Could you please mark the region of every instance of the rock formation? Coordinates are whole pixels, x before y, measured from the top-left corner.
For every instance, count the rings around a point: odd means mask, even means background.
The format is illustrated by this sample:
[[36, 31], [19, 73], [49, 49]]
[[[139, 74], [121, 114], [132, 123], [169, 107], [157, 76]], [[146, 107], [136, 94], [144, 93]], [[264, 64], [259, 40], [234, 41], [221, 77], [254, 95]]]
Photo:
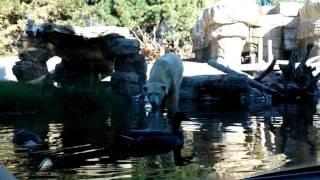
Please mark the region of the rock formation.
[[13, 67], [13, 71], [19, 81], [29, 81], [45, 75], [49, 75], [47, 68], [46, 61], [53, 56], [57, 56], [61, 58], [61, 63], [57, 65], [53, 74], [53, 79], [63, 85], [68, 84], [87, 85], [96, 83], [105, 77], [112, 75], [112, 87], [115, 92], [121, 95], [127, 96], [138, 95], [141, 91], [141, 85], [145, 84], [146, 76], [146, 65], [144, 57], [139, 52], [139, 42], [131, 36], [128, 28], [118, 27], [93, 26], [84, 28], [80, 27], [55, 25], [56, 24], [43, 24], [39, 25], [33, 24], [28, 24], [25, 32], [29, 35], [23, 41], [23, 45], [19, 52], [19, 57], [21, 61], [16, 63], [16, 66]]
[[240, 59], [242, 50], [245, 43], [249, 36], [249, 32], [250, 27], [255, 26], [259, 11], [258, 7], [253, 0], [240, 1], [226, 0], [220, 0], [211, 7], [204, 10], [202, 17], [199, 18], [192, 30], [193, 49], [197, 60], [203, 62], [211, 58], [216, 59], [220, 63], [231, 66], [235, 66], [241, 63]]
[[[298, 13], [303, 4], [299, 3], [291, 2], [281, 2], [277, 6], [273, 8], [265, 15], [261, 16], [260, 24], [262, 30], [261, 35], [263, 38], [263, 59], [267, 59], [270, 61], [273, 59], [289, 59], [292, 51], [297, 50], [298, 46], [297, 35], [297, 30], [299, 19]], [[271, 52], [268, 52], [268, 45], [271, 41], [271, 45], [270, 50], [272, 50], [272, 57], [269, 57]]]
[[248, 2], [227, 0], [220, 0], [211, 7], [204, 10], [203, 15], [201, 16], [192, 30], [193, 50], [195, 54], [197, 61], [205, 62], [209, 58], [217, 59], [219, 63], [226, 65], [235, 67], [241, 63], [240, 60], [241, 55], [250, 55], [250, 63], [254, 63], [258, 62], [256, 57], [258, 53], [259, 49], [261, 49], [259, 56], [261, 60], [270, 61], [274, 58], [277, 59], [289, 58], [291, 51], [298, 49], [297, 33], [297, 29], [299, 22], [298, 11], [304, 4], [291, 2], [282, 2], [275, 7], [258, 7], [254, 1], [246, 0]]
[[[320, 35], [320, 1], [318, 0], [311, 0], [306, 3], [306, 5], [299, 11], [300, 19], [298, 30], [298, 35], [297, 37], [299, 41], [299, 47], [301, 50], [301, 59], [309, 57], [309, 58], [320, 55], [317, 51], [318, 45], [319, 47], [318, 43]], [[309, 54], [310, 50], [311, 52], [310, 57]], [[315, 47], [312, 49], [310, 48]]]

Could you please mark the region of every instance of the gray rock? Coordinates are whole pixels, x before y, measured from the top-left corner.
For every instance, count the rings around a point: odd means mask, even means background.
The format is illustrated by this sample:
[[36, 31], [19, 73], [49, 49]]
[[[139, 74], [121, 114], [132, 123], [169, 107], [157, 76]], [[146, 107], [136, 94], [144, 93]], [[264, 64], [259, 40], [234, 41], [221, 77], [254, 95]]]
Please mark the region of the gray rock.
[[118, 57], [115, 61], [115, 71], [113, 74], [111, 79], [112, 89], [115, 93], [124, 96], [136, 96], [142, 93], [142, 88], [141, 88], [146, 82], [146, 75], [147, 67], [146, 62], [144, 56], [140, 54], [135, 54], [137, 55], [128, 56], [124, 56]]
[[250, 88], [248, 82], [245, 78], [241, 77], [237, 77], [222, 75], [201, 75], [203, 76], [198, 76], [184, 77], [179, 92], [180, 100], [200, 100], [202, 96], [206, 96], [206, 95], [218, 97], [226, 96], [231, 95], [244, 93], [248, 93]]
[[109, 26], [95, 26], [87, 27], [65, 26], [47, 23], [45, 24], [28, 24], [26, 30], [28, 37], [23, 40], [23, 45], [19, 52], [22, 62], [17, 64], [14, 69], [17, 79], [25, 81], [34, 79], [46, 73], [46, 61], [52, 57], [57, 56], [61, 58], [61, 63], [56, 65], [53, 75], [53, 78], [58, 82], [68, 84], [75, 84], [84, 85], [94, 83], [113, 73], [112, 82], [112, 86], [116, 93], [126, 96], [131, 96], [141, 94], [141, 87], [146, 81], [146, 62], [144, 56], [139, 53], [139, 42], [131, 36], [128, 28]]
[[136, 55], [128, 56], [123, 56], [117, 57], [115, 61], [115, 65], [114, 70], [117, 72], [135, 72], [139, 77], [139, 83], [144, 84], [145, 84], [147, 76], [146, 78], [146, 76], [147, 66], [146, 61], [144, 56], [140, 54], [134, 54]]
[[44, 75], [48, 74], [47, 68], [44, 66], [34, 62], [30, 61], [18, 61], [15, 66], [13, 66], [12, 70], [18, 81], [30, 81], [40, 77]]
[[[193, 44], [193, 50], [195, 53], [195, 59], [199, 62], [203, 62], [208, 58], [218, 59], [221, 63], [232, 66], [238, 66], [241, 61], [241, 54], [246, 40], [249, 36], [250, 32], [250, 27], [259, 25], [257, 23], [259, 15], [259, 9], [255, 1], [247, 0], [243, 2], [241, 1], [222, 0], [215, 2], [212, 6], [205, 9], [201, 17], [197, 21], [191, 31], [191, 37]], [[241, 8], [242, 4], [246, 4], [245, 9]]]
[[112, 34], [116, 34], [120, 36], [126, 37], [130, 37], [130, 31], [129, 29], [125, 27], [107, 26], [91, 26], [87, 27], [69, 26], [58, 25], [49, 23], [45, 23], [43, 24], [27, 24], [26, 31], [26, 32], [31, 38], [32, 36], [37, 37], [42, 36], [49, 33], [55, 33], [68, 35], [82, 37], [86, 39], [96, 38], [106, 36]]
[[295, 28], [284, 28], [283, 31], [284, 36], [284, 40], [290, 40], [297, 39], [297, 29]]
[[135, 96], [141, 94], [141, 90], [142, 84], [139, 84], [139, 77], [136, 73], [132, 72], [122, 72], [116, 71], [112, 76], [111, 81], [112, 82], [111, 84], [112, 90], [115, 94], [129, 97], [131, 96]]
[[31, 61], [41, 63], [45, 63], [51, 56], [51, 52], [50, 52], [43, 48], [29, 47], [31, 48], [24, 49], [24, 50], [19, 52], [19, 58], [24, 61]]
[[138, 54], [139, 52], [139, 44], [137, 40], [135, 39], [127, 39], [122, 37], [118, 37], [114, 38], [106, 37], [102, 42], [103, 53], [107, 56], [114, 56], [123, 55]]

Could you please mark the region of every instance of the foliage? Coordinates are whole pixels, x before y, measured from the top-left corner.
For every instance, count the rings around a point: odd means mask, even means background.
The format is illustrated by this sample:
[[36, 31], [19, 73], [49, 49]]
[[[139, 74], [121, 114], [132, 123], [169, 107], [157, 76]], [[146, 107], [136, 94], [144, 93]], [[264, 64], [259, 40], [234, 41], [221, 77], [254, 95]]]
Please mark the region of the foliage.
[[112, 100], [111, 93], [103, 87], [94, 86], [79, 88], [81, 87], [48, 88], [48, 86], [37, 86], [30, 84], [18, 82], [7, 82], [3, 81], [5, 82], [0, 82], [0, 112], [25, 112], [34, 111], [38, 112], [57, 111], [61, 111], [65, 110], [69, 111], [75, 111], [78, 113], [86, 113], [96, 111], [104, 108], [106, 104]]
[[[190, 29], [194, 24], [197, 17], [201, 12], [203, 8], [215, 2], [217, 0], [124, 0], [100, 0], [90, 5], [84, 0], [0, 0], [0, 55], [17, 53], [16, 49], [20, 44], [19, 40], [22, 36], [26, 21], [30, 20], [36, 23], [51, 22], [66, 25], [76, 25], [81, 26], [102, 25], [125, 26], [132, 30], [141, 41], [146, 43], [144, 46], [152, 45], [154, 49], [158, 49], [160, 44], [168, 42], [190, 41]], [[275, 5], [283, 1], [300, 2], [306, 2], [306, 0], [264, 0], [270, 2]], [[259, 4], [262, 0], [257, 0]]]
[[12, 53], [14, 45], [15, 46], [17, 46], [17, 41], [15, 41], [15, 39], [19, 39], [21, 34], [22, 34], [24, 28], [21, 25], [21, 21], [24, 9], [24, 5], [20, 5], [20, 1], [18, 0], [4, 0], [0, 1], [0, 55], [8, 54]]
[[173, 32], [177, 38], [188, 39], [190, 32], [189, 32], [197, 17], [197, 12], [208, 3], [208, 0], [200, 0], [196, 1], [190, 0], [181, 0], [177, 1], [173, 0], [102, 0], [95, 4], [90, 6], [85, 3], [85, 1], [73, 0], [68, 1], [58, 0], [58, 8], [61, 13], [58, 21], [61, 23], [66, 23], [72, 25], [80, 25], [84, 26], [101, 24], [108, 25], [125, 26], [134, 31], [138, 34], [142, 32], [147, 33], [152, 33], [159, 36], [153, 38], [167, 38], [170, 40], [174, 37], [171, 37]]
[[[102, 0], [98, 1], [92, 5], [88, 5], [85, 0], [0, 0], [0, 39], [12, 37], [5, 42], [0, 42], [0, 49], [4, 52], [0, 52], [0, 55], [4, 55], [5, 52], [12, 51], [12, 44], [17, 47], [19, 37], [12, 35], [18, 32], [22, 34], [23, 26], [16, 26], [19, 24], [25, 24], [27, 20], [37, 23], [50, 22], [67, 25], [89, 26], [92, 25], [105, 25], [126, 26], [141, 37], [147, 34], [151, 34], [150, 37], [155, 41], [160, 38], [164, 38], [170, 41], [181, 40], [189, 40], [190, 30], [196, 20], [198, 12], [211, 1], [207, 0], [177, 0], [179, 1], [171, 0]], [[15, 29], [7, 32], [6, 29]]]
[[167, 154], [165, 154], [154, 156], [150, 156], [143, 158], [137, 159], [139, 163], [134, 163], [133, 166], [133, 173], [134, 177], [138, 177], [135, 179], [147, 179], [152, 176], [156, 179], [170, 179], [174, 180], [179, 179], [199, 179], [204, 178], [210, 174], [211, 172], [212, 174], [212, 169], [203, 167], [198, 164], [194, 163], [187, 165], [179, 167], [180, 166], [175, 166], [173, 162], [172, 161], [173, 157], [170, 157], [171, 152]]
[[41, 91], [40, 87], [29, 84], [22, 83], [8, 82], [1, 82], [0, 85], [0, 111], [3, 112], [26, 112], [33, 111], [42, 110], [46, 109], [50, 107], [54, 101], [49, 92], [47, 92]]
[[67, 0], [69, 1], [61, 0], [57, 0], [57, 3], [56, 8], [58, 9], [59, 13], [56, 22], [60, 24], [75, 25], [81, 26], [100, 25], [119, 25], [119, 20], [112, 15], [113, 7], [112, 9], [113, 4], [112, 1], [108, 0], [103, 0], [97, 4], [93, 6], [90, 6], [85, 3], [85, 1], [73, 0]]
[[88, 87], [66, 87], [60, 88], [55, 90], [54, 95], [54, 96], [58, 101], [59, 106], [64, 108], [63, 109], [63, 110], [81, 115], [85, 113], [92, 112], [103, 109], [108, 102], [109, 104], [112, 100], [111, 92], [102, 87], [94, 86], [90, 86]]

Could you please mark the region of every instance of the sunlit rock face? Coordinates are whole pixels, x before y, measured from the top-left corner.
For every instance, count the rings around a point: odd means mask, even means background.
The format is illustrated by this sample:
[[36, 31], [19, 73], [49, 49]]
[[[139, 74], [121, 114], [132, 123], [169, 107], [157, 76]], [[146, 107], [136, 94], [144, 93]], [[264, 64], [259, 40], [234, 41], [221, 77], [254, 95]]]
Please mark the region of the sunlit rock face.
[[[112, 79], [114, 86], [114, 90], [122, 95], [129, 96], [140, 94], [141, 88], [146, 79], [146, 63], [143, 55], [139, 54], [139, 44], [137, 40], [130, 35], [129, 29], [124, 27], [104, 26], [77, 27], [75, 26], [65, 26], [53, 24], [28, 24], [26, 29], [27, 37], [22, 40], [22, 46], [19, 51], [19, 57], [22, 62], [17, 62], [13, 69], [16, 76], [19, 81], [29, 81], [49, 74], [47, 66], [50, 58], [56, 56], [61, 58], [61, 62], [56, 65], [54, 70], [51, 71], [53, 79], [62, 84], [75, 84], [86, 85], [96, 83], [107, 76], [116, 75]], [[137, 79], [133, 81], [127, 78], [128, 73]], [[127, 91], [121, 91], [124, 89], [130, 89]], [[122, 82], [121, 86], [118, 82]]]
[[259, 37], [263, 37], [263, 59], [268, 59], [268, 51], [268, 46], [271, 46], [269, 50], [272, 50], [272, 58], [277, 59], [287, 59], [290, 57], [290, 53], [285, 53], [298, 49], [297, 33], [297, 29], [299, 22], [299, 18], [298, 14], [300, 9], [303, 5], [302, 3], [290, 2], [281, 2], [276, 6], [272, 8], [264, 14], [261, 15], [259, 21], [260, 28], [260, 33]]
[[303, 3], [287, 2], [282, 2], [275, 6], [266, 6], [258, 7], [255, 2], [250, 0], [245, 1], [220, 0], [211, 7], [205, 9], [202, 15], [198, 20], [192, 30], [193, 50], [198, 61], [204, 62], [208, 59], [212, 58], [225, 65], [236, 67], [240, 64], [241, 53], [250, 55], [251, 63], [258, 62], [257, 56], [259, 51], [261, 60], [269, 61], [273, 59], [289, 59], [291, 51], [297, 50], [299, 46], [298, 36], [299, 14], [299, 10], [303, 7]]
[[249, 36], [249, 28], [257, 24], [257, 18], [259, 15], [259, 9], [254, 0], [237, 1], [231, 0], [220, 0], [211, 7], [204, 10], [202, 17], [199, 18], [192, 30], [191, 36], [193, 41], [193, 50], [198, 61], [205, 61], [210, 58], [216, 59], [219, 62], [230, 66], [240, 64], [240, 59], [244, 44]]
[[[299, 11], [300, 20], [298, 30], [298, 38], [301, 51], [302, 49], [301, 56], [304, 57], [308, 57], [306, 56], [312, 57], [320, 55], [319, 50], [318, 52], [319, 47], [320, 27], [320, 1], [318, 0], [309, 0], [305, 6]], [[310, 49], [313, 45], [313, 50], [312, 48], [309, 56], [309, 53]]]

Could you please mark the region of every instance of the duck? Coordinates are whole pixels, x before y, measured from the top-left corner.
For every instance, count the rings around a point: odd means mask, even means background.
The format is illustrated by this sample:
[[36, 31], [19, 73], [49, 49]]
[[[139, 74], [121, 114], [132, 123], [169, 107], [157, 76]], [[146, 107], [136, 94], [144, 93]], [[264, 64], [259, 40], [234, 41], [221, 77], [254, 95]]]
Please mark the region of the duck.
[[41, 143], [41, 140], [38, 135], [32, 132], [28, 131], [22, 129], [22, 130], [17, 131], [14, 135], [12, 142], [13, 144], [26, 147], [29, 148], [33, 148], [37, 146]]
[[180, 128], [181, 122], [189, 119], [184, 112], [176, 112], [172, 119], [170, 121], [171, 127], [171, 131], [152, 130], [148, 129], [138, 130], [132, 130], [126, 133], [120, 134], [120, 137], [127, 141], [129, 145], [130, 152], [136, 156], [143, 156], [148, 155], [163, 154], [173, 150], [179, 150], [183, 148], [184, 142], [184, 136], [182, 131]]

